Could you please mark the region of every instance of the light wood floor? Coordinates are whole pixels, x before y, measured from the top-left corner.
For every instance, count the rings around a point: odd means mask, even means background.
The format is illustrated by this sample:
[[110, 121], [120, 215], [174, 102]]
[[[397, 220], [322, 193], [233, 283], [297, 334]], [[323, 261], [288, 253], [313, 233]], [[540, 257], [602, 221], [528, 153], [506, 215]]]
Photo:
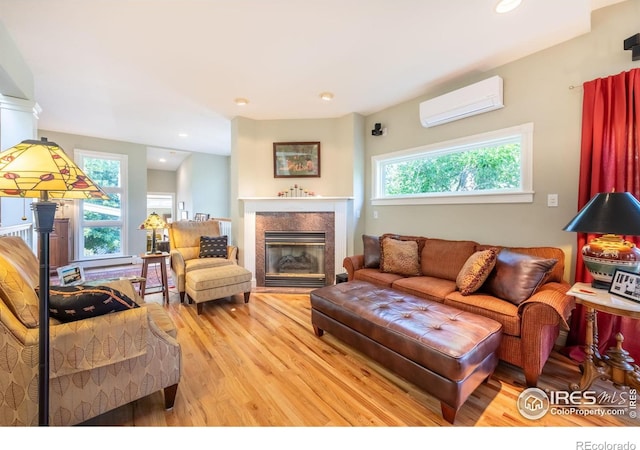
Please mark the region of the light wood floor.
[[[177, 292], [171, 292], [171, 304], [166, 307], [178, 327], [178, 339], [182, 346], [183, 366], [175, 407], [169, 411], [163, 410], [163, 394], [159, 392], [88, 421], [86, 425], [162, 426], [201, 427], [285, 426], [289, 427], [398, 426], [422, 427], [451, 425], [442, 419], [438, 401], [411, 384], [395, 376], [376, 363], [326, 333], [322, 338], [315, 337], [310, 322], [310, 303], [308, 294], [283, 294], [254, 291], [248, 304], [243, 303], [242, 296], [206, 303], [202, 315], [197, 316], [195, 305], [180, 305]], [[493, 378], [479, 387], [458, 412], [455, 426], [510, 427], [638, 426], [639, 422], [628, 417], [597, 417], [574, 414], [563, 416], [549, 414], [534, 422], [523, 418], [516, 408], [516, 399], [523, 390], [523, 375], [519, 369], [501, 362]], [[546, 365], [539, 384], [542, 389], [567, 390], [568, 384], [580, 378], [579, 366], [555, 352]], [[598, 381], [598, 388], [611, 389], [609, 383]], [[147, 297], [147, 301], [160, 301], [157, 295]]]

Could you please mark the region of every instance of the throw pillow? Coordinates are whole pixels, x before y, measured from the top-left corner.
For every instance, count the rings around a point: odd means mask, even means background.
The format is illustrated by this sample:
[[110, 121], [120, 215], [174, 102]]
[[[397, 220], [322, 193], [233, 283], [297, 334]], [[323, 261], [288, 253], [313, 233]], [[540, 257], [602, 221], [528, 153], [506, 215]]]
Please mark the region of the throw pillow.
[[380, 255], [381, 251], [380, 246], [380, 241], [378, 236], [364, 235], [362, 237], [363, 241], [364, 253], [364, 268], [380, 268]]
[[[385, 239], [389, 238], [401, 241], [413, 241], [417, 243], [418, 249], [418, 259], [420, 260], [424, 247], [425, 243], [427, 239], [423, 237], [407, 235], [401, 235], [393, 233], [385, 233], [380, 236], [379, 239], [381, 249], [380, 258], [380, 262], [379, 266], [381, 269], [384, 265], [384, 259], [385, 255], [382, 251], [382, 243]], [[421, 276], [422, 274], [422, 270], [421, 268], [418, 270]]]
[[215, 237], [205, 236], [200, 236], [200, 243], [199, 258], [227, 258], [227, 241], [228, 239], [226, 235], [222, 236]]
[[399, 240], [387, 237], [382, 240], [381, 249], [381, 258], [382, 262], [381, 271], [384, 272], [408, 276], [420, 276], [420, 267], [418, 247], [418, 243], [413, 240]]
[[62, 322], [69, 322], [88, 318], [139, 307], [139, 305], [120, 291], [106, 286], [74, 285], [76, 286], [54, 286], [50, 288], [50, 293], [49, 308], [50, 316]]
[[495, 266], [498, 253], [498, 248], [491, 248], [486, 250], [478, 251], [471, 255], [467, 260], [460, 271], [456, 279], [456, 286], [463, 296], [469, 295], [478, 290], [486, 280]]
[[518, 305], [528, 299], [546, 280], [558, 261], [557, 259], [549, 259], [513, 252], [507, 249], [502, 249], [497, 256], [495, 267], [483, 286], [488, 292], [497, 297], [511, 302]]

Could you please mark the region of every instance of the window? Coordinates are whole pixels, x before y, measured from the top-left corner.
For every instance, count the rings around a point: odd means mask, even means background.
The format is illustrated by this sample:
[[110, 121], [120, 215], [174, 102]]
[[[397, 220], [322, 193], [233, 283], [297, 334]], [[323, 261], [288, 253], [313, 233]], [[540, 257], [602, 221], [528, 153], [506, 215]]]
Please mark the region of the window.
[[417, 204], [533, 202], [532, 177], [532, 145], [533, 123], [522, 125], [455, 140], [372, 157], [373, 190], [372, 205]]
[[89, 177], [109, 195], [109, 200], [92, 199], [79, 201], [78, 216], [76, 257], [80, 260], [94, 259], [124, 255], [126, 237], [124, 219], [126, 215], [126, 179], [127, 155], [91, 152], [82, 150], [76, 150], [75, 155], [76, 162]]

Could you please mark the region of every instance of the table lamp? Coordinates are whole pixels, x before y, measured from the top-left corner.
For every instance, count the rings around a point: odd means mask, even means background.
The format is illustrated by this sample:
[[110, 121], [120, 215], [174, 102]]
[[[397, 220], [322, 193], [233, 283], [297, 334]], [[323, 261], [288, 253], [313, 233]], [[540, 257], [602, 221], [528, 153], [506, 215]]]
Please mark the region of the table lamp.
[[583, 260], [587, 269], [593, 278], [592, 287], [602, 289], [609, 289], [614, 274], [617, 269], [635, 273], [640, 272], [640, 250], [632, 243], [623, 239], [623, 236], [631, 236], [640, 235], [640, 202], [630, 192], [597, 193], [562, 230], [603, 235], [588, 242], [581, 250]]
[[39, 334], [38, 403], [39, 425], [49, 425], [49, 274], [50, 270], [49, 251], [49, 236], [52, 231], [57, 204], [49, 199], [109, 199], [108, 195], [89, 178], [58, 145], [43, 138], [39, 140], [26, 140], [0, 153], [0, 196], [24, 198], [40, 198], [37, 202], [32, 203], [31, 207], [34, 212], [35, 228], [39, 236]]
[[139, 229], [152, 230], [152, 244], [151, 251], [147, 254], [158, 254], [163, 253], [157, 249], [156, 242], [156, 230], [166, 228], [167, 226], [163, 219], [156, 213], [152, 212], [140, 226]]

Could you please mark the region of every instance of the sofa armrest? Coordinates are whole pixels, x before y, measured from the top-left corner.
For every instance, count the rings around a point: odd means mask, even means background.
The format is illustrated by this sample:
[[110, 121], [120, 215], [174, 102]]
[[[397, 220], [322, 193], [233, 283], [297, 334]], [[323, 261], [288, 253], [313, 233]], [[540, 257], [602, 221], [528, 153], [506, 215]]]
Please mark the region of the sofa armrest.
[[238, 255], [238, 247], [230, 245], [227, 248], [227, 259], [228, 259], [237, 263]]
[[568, 331], [569, 327], [568, 321], [572, 311], [575, 307], [575, 298], [565, 294], [571, 288], [566, 282], [549, 282], [544, 285], [531, 297], [519, 305], [519, 311], [521, 315], [523, 310], [529, 306], [535, 304], [544, 304], [553, 309], [558, 316], [561, 327]]
[[345, 257], [343, 261], [343, 266], [347, 271], [348, 281], [353, 281], [355, 271], [359, 270], [364, 268], [364, 254], [359, 255], [354, 255]]
[[185, 272], [185, 261], [184, 257], [180, 251], [176, 249], [170, 249], [170, 262], [171, 270], [173, 271], [178, 275], [183, 275]]
[[147, 337], [149, 330], [148, 312], [146, 306], [80, 320], [50, 326], [50, 362], [52, 378], [105, 366], [130, 359], [144, 354], [147, 350]]

